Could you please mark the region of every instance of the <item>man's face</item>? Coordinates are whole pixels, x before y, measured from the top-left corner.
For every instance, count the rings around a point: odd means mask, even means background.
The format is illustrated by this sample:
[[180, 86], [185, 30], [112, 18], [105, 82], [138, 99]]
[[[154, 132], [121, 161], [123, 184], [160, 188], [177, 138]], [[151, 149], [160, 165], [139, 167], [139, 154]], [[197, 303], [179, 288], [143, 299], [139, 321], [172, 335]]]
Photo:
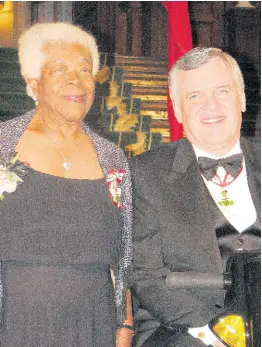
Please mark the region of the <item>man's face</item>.
[[240, 135], [240, 131], [242, 119], [242, 114], [245, 110], [245, 96], [244, 91], [239, 91], [234, 83], [230, 66], [220, 58], [215, 57], [206, 64], [198, 68], [191, 70], [178, 72], [177, 83], [178, 104], [174, 104], [175, 112], [178, 121], [183, 124], [184, 130], [188, 140], [199, 148], [215, 155], [225, 155], [238, 142]]

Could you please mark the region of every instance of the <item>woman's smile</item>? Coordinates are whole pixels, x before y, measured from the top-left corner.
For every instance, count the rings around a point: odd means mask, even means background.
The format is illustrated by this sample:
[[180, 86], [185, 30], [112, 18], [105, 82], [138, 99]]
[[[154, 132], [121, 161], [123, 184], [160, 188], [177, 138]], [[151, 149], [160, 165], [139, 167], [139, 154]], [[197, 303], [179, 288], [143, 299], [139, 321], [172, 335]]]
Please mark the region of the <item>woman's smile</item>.
[[64, 95], [63, 98], [67, 101], [77, 103], [85, 103], [86, 99], [87, 99], [86, 95]]

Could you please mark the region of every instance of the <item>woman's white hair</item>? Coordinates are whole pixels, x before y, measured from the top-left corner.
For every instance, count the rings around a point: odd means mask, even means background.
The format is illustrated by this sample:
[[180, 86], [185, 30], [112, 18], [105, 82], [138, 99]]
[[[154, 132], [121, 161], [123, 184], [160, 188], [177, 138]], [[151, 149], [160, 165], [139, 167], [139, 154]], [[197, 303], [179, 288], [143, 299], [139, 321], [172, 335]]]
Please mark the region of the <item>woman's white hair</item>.
[[[84, 31], [79, 27], [69, 23], [61, 22], [57, 22], [55, 23], [39, 23], [34, 25], [24, 32], [19, 39], [18, 44], [18, 53], [21, 69], [21, 73], [24, 78], [30, 78], [39, 79], [41, 74], [42, 67], [45, 60], [45, 56], [43, 50], [44, 46], [48, 44], [57, 42], [60, 43], [78, 43], [87, 48], [90, 53], [92, 60], [92, 74], [95, 75], [99, 68], [99, 55], [96, 40], [93, 35]], [[34, 98], [33, 92], [29, 86], [27, 86], [27, 91], [28, 95]]]

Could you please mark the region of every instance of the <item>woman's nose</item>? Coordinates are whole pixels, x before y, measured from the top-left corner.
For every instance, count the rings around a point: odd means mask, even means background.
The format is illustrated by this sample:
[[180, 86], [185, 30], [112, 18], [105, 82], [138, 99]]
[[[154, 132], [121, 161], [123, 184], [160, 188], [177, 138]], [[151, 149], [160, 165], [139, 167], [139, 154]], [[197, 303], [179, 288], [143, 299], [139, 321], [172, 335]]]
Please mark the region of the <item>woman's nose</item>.
[[79, 77], [78, 73], [75, 71], [69, 71], [68, 74], [68, 79], [69, 83], [74, 84], [82, 84], [82, 82], [80, 78]]

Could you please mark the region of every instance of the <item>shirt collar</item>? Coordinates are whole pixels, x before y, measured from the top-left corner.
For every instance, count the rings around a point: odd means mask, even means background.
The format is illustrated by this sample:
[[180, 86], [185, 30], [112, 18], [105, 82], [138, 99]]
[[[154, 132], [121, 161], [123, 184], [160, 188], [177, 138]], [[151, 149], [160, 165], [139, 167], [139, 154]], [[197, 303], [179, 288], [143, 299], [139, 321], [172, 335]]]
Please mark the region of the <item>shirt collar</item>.
[[[197, 160], [198, 158], [203, 156], [206, 157], [213, 159], [217, 159], [222, 158], [204, 151], [201, 149], [200, 149], [193, 144], [192, 144]], [[240, 146], [240, 142], [238, 141], [236, 145], [227, 153], [222, 157], [225, 158], [232, 155], [240, 153], [242, 153], [241, 147]]]

